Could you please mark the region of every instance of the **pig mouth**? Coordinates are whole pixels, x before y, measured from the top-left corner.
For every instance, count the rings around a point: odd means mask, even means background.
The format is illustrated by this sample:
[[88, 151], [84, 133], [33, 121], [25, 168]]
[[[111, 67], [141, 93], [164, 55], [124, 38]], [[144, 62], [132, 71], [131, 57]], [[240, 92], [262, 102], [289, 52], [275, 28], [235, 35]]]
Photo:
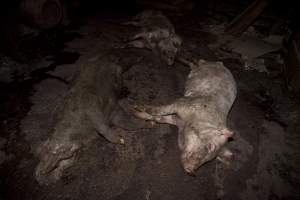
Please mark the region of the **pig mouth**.
[[195, 171], [203, 165], [208, 162], [214, 159], [215, 158], [219, 148], [215, 145], [211, 145], [214, 147], [210, 150], [212, 151], [206, 151], [206, 152], [204, 156], [196, 153], [193, 153], [193, 154], [189, 156], [185, 156], [183, 155], [181, 159], [183, 167], [185, 172], [190, 175], [193, 176], [195, 175]]
[[196, 156], [191, 156], [189, 157], [182, 157], [182, 163], [184, 170], [188, 175], [195, 176], [195, 171], [203, 164], [202, 160], [199, 160], [201, 159], [194, 157]]
[[191, 176], [195, 176], [195, 169], [187, 167], [184, 167], [185, 172], [189, 175]]
[[187, 175], [192, 177], [196, 177], [196, 175], [195, 171], [190, 171], [192, 172], [185, 171]]

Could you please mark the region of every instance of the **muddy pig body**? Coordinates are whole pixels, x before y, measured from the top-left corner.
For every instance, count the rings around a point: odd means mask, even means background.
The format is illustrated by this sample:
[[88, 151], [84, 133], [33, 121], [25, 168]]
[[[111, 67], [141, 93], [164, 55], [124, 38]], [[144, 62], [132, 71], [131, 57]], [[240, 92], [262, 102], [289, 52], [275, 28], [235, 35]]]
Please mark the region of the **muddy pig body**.
[[183, 97], [170, 104], [156, 107], [152, 106], [137, 106], [133, 113], [138, 117], [148, 120], [152, 120], [161, 123], [166, 123], [176, 125], [179, 131], [178, 144], [181, 151], [181, 158], [182, 164], [186, 172], [192, 173], [203, 164], [217, 157], [223, 160], [232, 156], [231, 152], [224, 147], [227, 141], [233, 134], [227, 127], [227, 116], [235, 100], [237, 91], [235, 81], [230, 71], [220, 62], [208, 62], [201, 60], [197, 63], [193, 63], [182, 59], [180, 60], [191, 67], [185, 87], [185, 92]]
[[[141, 128], [141, 126], [145, 125], [144, 120], [138, 120], [138, 123], [121, 109], [117, 101], [118, 91], [120, 87], [120, 80], [119, 76], [121, 72], [121, 67], [106, 57], [106, 55], [94, 57], [90, 59], [83, 59], [79, 65], [79, 71], [77, 77], [75, 77], [68, 94], [65, 98], [62, 107], [59, 112], [54, 126], [51, 132], [52, 134], [37, 150], [37, 155], [40, 160], [35, 172], [36, 178], [40, 184], [49, 184], [59, 180], [62, 175], [64, 170], [68, 168], [75, 162], [77, 153], [82, 149], [86, 147], [94, 140], [102, 136], [111, 143], [122, 144], [126, 142], [123, 137], [126, 130]], [[127, 123], [122, 125], [122, 120]]]

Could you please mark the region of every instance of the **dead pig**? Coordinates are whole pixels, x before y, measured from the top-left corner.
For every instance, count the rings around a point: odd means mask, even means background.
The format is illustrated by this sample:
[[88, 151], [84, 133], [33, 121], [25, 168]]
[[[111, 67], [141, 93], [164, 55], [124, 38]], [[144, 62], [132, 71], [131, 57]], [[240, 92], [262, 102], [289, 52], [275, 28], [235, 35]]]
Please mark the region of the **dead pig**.
[[[125, 142], [123, 137], [124, 133], [124, 129], [133, 129], [140, 128], [145, 125], [142, 120], [138, 120], [138, 126], [130, 125], [133, 120], [122, 110], [117, 101], [117, 94], [120, 86], [119, 77], [121, 71], [121, 67], [115, 64], [111, 60], [105, 58], [100, 59], [96, 57], [88, 60], [84, 59], [80, 63], [78, 75], [74, 80], [74, 83], [64, 101], [63, 107], [58, 115], [51, 137], [43, 143], [37, 150], [37, 155], [40, 160], [35, 172], [36, 178], [40, 184], [48, 184], [59, 180], [62, 175], [64, 170], [70, 167], [76, 160], [76, 156], [78, 152], [89, 145], [93, 140], [98, 139], [100, 135], [112, 143], [122, 144]], [[126, 123], [122, 126], [121, 122], [124, 117]], [[119, 128], [121, 126], [123, 129]]]
[[166, 123], [176, 125], [179, 131], [178, 144], [181, 151], [181, 161], [185, 171], [189, 173], [193, 173], [198, 168], [205, 163], [217, 157], [221, 160], [226, 161], [232, 156], [232, 153], [224, 147], [228, 139], [234, 134], [226, 127], [227, 116], [235, 100], [237, 91], [235, 81], [230, 71], [220, 62], [208, 62], [201, 59], [197, 64], [182, 59], [180, 60], [191, 67], [185, 87], [185, 92], [183, 97], [170, 104], [161, 106], [137, 106], [134, 111], [134, 115], [143, 119], [154, 121], [160, 123]]
[[164, 61], [169, 65], [173, 65], [177, 52], [179, 51], [182, 42], [180, 37], [175, 33], [175, 29], [173, 25], [170, 20], [159, 11], [150, 10], [146, 10], [136, 16], [133, 21], [130, 21], [124, 24], [131, 25], [140, 27], [140, 32], [135, 35], [131, 40], [126, 47], [147, 48], [153, 51]]

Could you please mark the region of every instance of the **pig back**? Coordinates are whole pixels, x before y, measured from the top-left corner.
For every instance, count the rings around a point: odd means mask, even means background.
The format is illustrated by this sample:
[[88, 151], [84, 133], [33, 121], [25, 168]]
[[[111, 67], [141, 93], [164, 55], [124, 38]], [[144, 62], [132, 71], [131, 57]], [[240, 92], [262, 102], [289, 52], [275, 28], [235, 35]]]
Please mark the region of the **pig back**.
[[185, 97], [190, 97], [202, 99], [201, 101], [209, 106], [214, 108], [215, 112], [222, 118], [226, 118], [229, 111], [235, 99], [237, 91], [235, 81], [230, 71], [220, 62], [201, 62], [197, 67], [192, 69], [189, 75], [186, 83], [185, 92]]

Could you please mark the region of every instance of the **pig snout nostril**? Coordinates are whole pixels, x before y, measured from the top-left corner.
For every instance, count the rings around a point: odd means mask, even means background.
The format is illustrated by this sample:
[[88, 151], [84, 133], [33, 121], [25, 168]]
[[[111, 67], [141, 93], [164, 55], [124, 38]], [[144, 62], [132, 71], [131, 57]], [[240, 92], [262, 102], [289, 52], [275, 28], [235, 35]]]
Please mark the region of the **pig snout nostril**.
[[196, 175], [194, 171], [186, 171], [187, 175], [188, 175], [192, 177], [196, 177]]
[[234, 139], [233, 137], [228, 137], [227, 140], [227, 142], [231, 142], [235, 140]]

